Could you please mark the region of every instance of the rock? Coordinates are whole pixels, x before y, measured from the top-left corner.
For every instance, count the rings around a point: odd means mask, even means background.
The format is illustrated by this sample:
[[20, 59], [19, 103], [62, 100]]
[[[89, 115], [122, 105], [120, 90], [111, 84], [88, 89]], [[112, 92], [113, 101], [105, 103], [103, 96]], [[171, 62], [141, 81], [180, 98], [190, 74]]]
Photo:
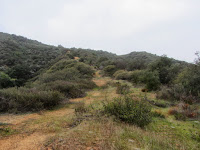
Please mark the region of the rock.
[[128, 142], [134, 143], [135, 141], [131, 139], [129, 139]]

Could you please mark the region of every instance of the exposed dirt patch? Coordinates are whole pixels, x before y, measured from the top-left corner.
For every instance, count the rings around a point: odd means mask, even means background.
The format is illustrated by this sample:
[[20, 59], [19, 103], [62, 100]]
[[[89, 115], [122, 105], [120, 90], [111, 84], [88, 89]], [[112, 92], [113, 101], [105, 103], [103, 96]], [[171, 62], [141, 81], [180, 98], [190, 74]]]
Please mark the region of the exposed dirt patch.
[[33, 114], [25, 114], [21, 115], [9, 114], [0, 115], [0, 122], [5, 123], [16, 125], [21, 123], [27, 120], [31, 119], [35, 119], [39, 117], [39, 114], [35, 113], [31, 113]]
[[[40, 112], [38, 115], [37, 113], [24, 115], [2, 115], [1, 118], [4, 123], [11, 123], [13, 124], [8, 126], [12, 127], [10, 128], [22, 130], [24, 131], [20, 134], [16, 134], [6, 137], [0, 139], [0, 150], [33, 150], [37, 149], [39, 150], [46, 140], [55, 135], [55, 133], [53, 132], [48, 133], [48, 125], [48, 121], [53, 121], [48, 119], [50, 118], [59, 118], [65, 115], [69, 115], [74, 113], [74, 109], [66, 108], [64, 109], [63, 109], [52, 111]], [[33, 121], [37, 121], [38, 120], [44, 120], [47, 122], [43, 122], [36, 124], [32, 123]]]
[[1, 123], [5, 123], [15, 125], [20, 125], [20, 124], [29, 120], [33, 120], [41, 118], [43, 116], [63, 116], [67, 114], [75, 112], [74, 111], [74, 110], [69, 108], [65, 108], [63, 109], [62, 107], [62, 109], [51, 111], [41, 111], [37, 113], [27, 114], [16, 115], [14, 114], [9, 114], [1, 115], [0, 117], [0, 121]]
[[21, 134], [2, 139], [1, 141], [0, 139], [0, 150], [39, 150], [40, 148], [47, 138], [51, 137], [55, 134], [46, 134], [38, 133], [34, 133], [30, 135]]
[[95, 82], [97, 86], [101, 87], [105, 85], [106, 85], [107, 82], [106, 79], [94, 79], [93, 81]]
[[64, 109], [62, 109], [54, 111], [50, 111], [43, 114], [43, 115], [48, 116], [58, 116], [58, 117], [66, 115], [71, 114], [74, 112], [74, 109], [66, 108]]

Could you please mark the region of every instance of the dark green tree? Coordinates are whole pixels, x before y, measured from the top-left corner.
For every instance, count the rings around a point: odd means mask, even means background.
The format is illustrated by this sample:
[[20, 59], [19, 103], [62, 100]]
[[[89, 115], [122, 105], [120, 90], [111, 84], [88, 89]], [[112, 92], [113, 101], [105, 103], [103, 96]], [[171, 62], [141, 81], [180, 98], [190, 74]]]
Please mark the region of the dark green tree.
[[8, 77], [10, 76], [3, 72], [0, 72], [0, 88], [2, 88], [13, 87], [15, 84], [15, 80], [10, 77]]
[[31, 71], [30, 67], [26, 65], [17, 65], [15, 66], [11, 69], [10, 70], [8, 73], [11, 78], [15, 78], [16, 80], [16, 84], [17, 86], [21, 86], [24, 85], [25, 81], [26, 83], [28, 79], [30, 79], [32, 74]]
[[153, 71], [157, 71], [159, 76], [160, 82], [163, 84], [168, 84], [172, 79], [170, 75], [170, 67], [171, 67], [173, 63], [171, 59], [165, 56], [162, 56], [161, 58], [154, 62], [150, 65], [150, 70]]
[[109, 65], [105, 67], [104, 70], [105, 75], [112, 76], [113, 76], [113, 75], [117, 70], [116, 66], [114, 65]]

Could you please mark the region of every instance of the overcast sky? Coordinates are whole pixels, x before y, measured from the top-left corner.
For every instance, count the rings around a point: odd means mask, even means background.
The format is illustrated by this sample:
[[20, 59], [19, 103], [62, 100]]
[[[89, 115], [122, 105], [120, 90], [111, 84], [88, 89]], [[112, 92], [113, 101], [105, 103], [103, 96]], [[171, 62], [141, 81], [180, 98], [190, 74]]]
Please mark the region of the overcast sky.
[[200, 0], [0, 0], [0, 31], [24, 36], [33, 39], [40, 41], [47, 44], [56, 45], [56, 46], [60, 44], [66, 47], [89, 48], [99, 50], [103, 50], [119, 54], [126, 54], [133, 51], [145, 51], [159, 55], [165, 54], [170, 57], [191, 62], [195, 59], [194, 53], [200, 50]]

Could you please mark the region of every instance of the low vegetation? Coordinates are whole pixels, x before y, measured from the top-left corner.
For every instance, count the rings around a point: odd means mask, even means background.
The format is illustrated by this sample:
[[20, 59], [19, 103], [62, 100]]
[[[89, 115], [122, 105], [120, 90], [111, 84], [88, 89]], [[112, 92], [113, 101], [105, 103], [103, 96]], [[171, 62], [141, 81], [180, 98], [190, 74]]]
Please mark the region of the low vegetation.
[[15, 113], [19, 112], [36, 111], [46, 109], [51, 109], [55, 107], [57, 105], [64, 99], [64, 97], [60, 92], [56, 91], [42, 91], [35, 89], [30, 89], [24, 88], [20, 87], [22, 88], [13, 88], [5, 89], [0, 91], [0, 112], [15, 112]]
[[148, 104], [143, 101], [134, 100], [133, 98], [129, 96], [126, 96], [124, 97], [115, 98], [113, 101], [108, 102], [104, 104], [104, 112], [114, 116], [122, 121], [133, 124], [140, 126], [138, 127], [143, 127], [148, 124], [151, 123], [152, 119], [151, 108]]
[[117, 82], [116, 84], [117, 88], [116, 93], [119, 94], [126, 95], [130, 93], [130, 86], [128, 84], [124, 83]]
[[196, 118], [196, 120], [199, 115], [198, 109], [199, 111], [199, 109], [197, 105], [195, 106], [196, 105], [191, 105], [184, 103], [180, 103], [176, 105], [176, 107], [171, 108], [168, 113], [171, 115], [174, 115], [177, 120], [181, 120], [185, 121], [188, 118], [194, 118], [192, 119]]
[[83, 63], [78, 62], [74, 60], [70, 60], [62, 59], [56, 63], [52, 66], [42, 74], [38, 76], [36, 80], [32, 83], [27, 84], [27, 86], [18, 88], [12, 88], [4, 89], [0, 90], [0, 105], [1, 103], [0, 110], [2, 112], [17, 112], [36, 111], [46, 109], [51, 109], [56, 106], [62, 101], [71, 98], [84, 97], [86, 91], [95, 87], [96, 87], [95, 83], [91, 80], [94, 74], [94, 70], [89, 66]]

